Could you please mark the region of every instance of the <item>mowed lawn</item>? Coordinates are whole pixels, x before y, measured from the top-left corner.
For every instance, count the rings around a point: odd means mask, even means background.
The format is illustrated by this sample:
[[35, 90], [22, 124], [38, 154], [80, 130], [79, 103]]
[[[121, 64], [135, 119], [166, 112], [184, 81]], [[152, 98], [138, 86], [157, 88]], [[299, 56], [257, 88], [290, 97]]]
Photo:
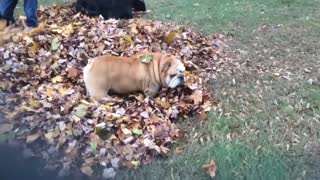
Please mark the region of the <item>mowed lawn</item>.
[[[295, 179], [320, 179], [320, 0], [190, 0], [146, 0], [147, 7], [150, 11], [146, 18], [160, 20], [190, 26], [196, 31], [209, 35], [213, 33], [225, 33], [232, 37], [228, 44], [228, 52], [234, 63], [238, 63], [239, 67], [231, 67], [222, 72], [212, 85], [208, 86], [216, 92], [215, 97], [220, 100], [223, 106], [223, 114], [211, 113], [207, 122], [203, 125], [198, 124], [195, 120], [181, 122], [180, 126], [184, 127], [184, 123], [193, 124], [193, 128], [188, 128], [189, 136], [189, 142], [180, 146], [183, 150], [181, 154], [174, 154], [166, 159], [162, 158], [156, 159], [151, 165], [143, 166], [134, 170], [122, 170], [117, 174], [116, 179], [163, 179], [182, 180], [209, 179], [208, 175], [202, 170], [202, 165], [208, 164], [211, 159], [215, 160], [218, 166], [218, 171], [216, 179], [250, 179], [254, 180]], [[46, 5], [62, 1], [42, 0], [38, 3]]]

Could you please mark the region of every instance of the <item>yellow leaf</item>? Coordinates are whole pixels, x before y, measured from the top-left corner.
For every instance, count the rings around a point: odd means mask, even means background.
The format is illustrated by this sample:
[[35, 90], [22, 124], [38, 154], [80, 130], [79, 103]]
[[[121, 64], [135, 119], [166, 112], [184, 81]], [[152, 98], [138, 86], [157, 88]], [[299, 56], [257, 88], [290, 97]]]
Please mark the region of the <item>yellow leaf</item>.
[[103, 105], [104, 108], [109, 111], [110, 110], [112, 110], [112, 108], [110, 104], [107, 104]]
[[35, 100], [32, 100], [32, 98], [29, 102], [32, 107], [36, 107], [37, 108], [41, 106], [39, 105], [41, 105], [39, 101]]
[[26, 143], [31, 143], [38, 139], [40, 136], [40, 134], [39, 133], [35, 133], [37, 134], [28, 135], [26, 141]]
[[91, 105], [89, 102], [83, 99], [82, 98], [81, 103], [87, 105]]
[[67, 95], [67, 89], [62, 87], [61, 86], [58, 90], [61, 95], [64, 96], [66, 93]]
[[53, 89], [49, 87], [48, 86], [46, 93], [47, 96], [49, 97], [53, 97], [54, 93]]
[[170, 44], [174, 42], [176, 37], [177, 32], [176, 34], [176, 32], [171, 32], [166, 36], [164, 38], [164, 42], [167, 42], [165, 43]]
[[23, 110], [29, 111], [33, 111], [35, 110], [30, 107], [26, 106], [21, 106], [20, 109]]
[[37, 51], [38, 52], [39, 47], [39, 43], [37, 42], [33, 42], [33, 45], [30, 49], [30, 50], [34, 55]]
[[40, 34], [40, 33], [45, 31], [45, 30], [44, 26], [38, 26], [38, 27], [33, 29], [29, 34], [30, 36], [34, 36]]
[[14, 120], [20, 112], [19, 111], [16, 111], [12, 112], [7, 112], [5, 116], [5, 119], [12, 120]]
[[129, 35], [124, 35], [122, 36], [126, 41], [131, 42], [132, 42], [132, 37]]
[[73, 26], [74, 25], [70, 24], [64, 27], [62, 35], [66, 37], [70, 36], [70, 34], [74, 32]]
[[137, 29], [137, 26], [136, 25], [132, 25], [131, 28], [131, 32], [135, 34], [139, 33]]
[[48, 131], [48, 133], [44, 134], [45, 137], [51, 145], [52, 144], [54, 143], [53, 137], [54, 139], [54, 133], [51, 129], [51, 131]]
[[53, 83], [63, 82], [61, 81], [63, 81], [63, 77], [58, 75], [59, 76], [55, 76], [55, 77], [51, 79]]
[[37, 64], [33, 66], [33, 70], [38, 73], [41, 73], [41, 70], [39, 65]]

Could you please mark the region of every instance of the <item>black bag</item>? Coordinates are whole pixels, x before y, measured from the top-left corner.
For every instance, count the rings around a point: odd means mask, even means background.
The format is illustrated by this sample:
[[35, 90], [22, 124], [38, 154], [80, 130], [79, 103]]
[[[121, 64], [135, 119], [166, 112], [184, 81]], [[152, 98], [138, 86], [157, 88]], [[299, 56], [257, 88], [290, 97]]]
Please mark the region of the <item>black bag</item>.
[[93, 16], [97, 16], [101, 15], [106, 19], [110, 18], [123, 19], [128, 19], [133, 17], [132, 12], [133, 8], [136, 11], [146, 11], [144, 0], [77, 0], [75, 6], [75, 7], [77, 11], [92, 17]]

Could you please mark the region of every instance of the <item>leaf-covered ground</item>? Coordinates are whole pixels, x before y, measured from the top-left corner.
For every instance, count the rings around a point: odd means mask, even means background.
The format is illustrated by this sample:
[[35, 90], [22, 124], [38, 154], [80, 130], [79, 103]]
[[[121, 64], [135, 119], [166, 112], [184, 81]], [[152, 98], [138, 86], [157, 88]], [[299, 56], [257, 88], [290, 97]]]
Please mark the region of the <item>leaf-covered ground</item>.
[[[59, 170], [58, 176], [64, 176], [71, 172], [70, 169], [78, 169], [83, 173], [89, 176], [102, 177], [114, 177], [119, 168], [134, 168], [142, 164], [148, 164], [156, 155], [165, 156], [170, 155], [173, 145], [181, 138], [185, 137], [184, 131], [177, 128], [174, 122], [182, 121], [191, 116], [197, 116], [200, 121], [196, 123], [206, 120], [207, 113], [213, 108], [219, 111], [219, 105], [209, 91], [205, 88], [205, 84], [211, 79], [216, 77], [221, 67], [228, 63], [228, 58], [224, 58], [224, 36], [220, 35], [209, 37], [203, 37], [187, 28], [171, 24], [137, 18], [128, 21], [124, 20], [104, 20], [100, 18], [90, 18], [76, 13], [69, 7], [53, 6], [39, 11], [39, 19], [43, 24], [29, 33], [14, 33], [8, 43], [0, 49], [1, 64], [0, 71], [0, 87], [2, 92], [0, 101], [1, 115], [6, 121], [0, 121], [0, 132], [9, 142], [12, 135], [18, 141], [25, 145], [29, 153], [33, 156], [39, 156], [48, 162], [44, 169]], [[128, 56], [145, 49], [152, 51], [162, 51], [180, 56], [187, 68], [186, 77], [186, 86], [175, 89], [163, 89], [157, 98], [149, 99], [140, 94], [119, 97], [121, 101], [116, 103], [100, 104], [91, 101], [85, 96], [86, 92], [82, 78], [82, 69], [86, 64], [88, 59], [103, 54], [111, 54], [117, 56]]]

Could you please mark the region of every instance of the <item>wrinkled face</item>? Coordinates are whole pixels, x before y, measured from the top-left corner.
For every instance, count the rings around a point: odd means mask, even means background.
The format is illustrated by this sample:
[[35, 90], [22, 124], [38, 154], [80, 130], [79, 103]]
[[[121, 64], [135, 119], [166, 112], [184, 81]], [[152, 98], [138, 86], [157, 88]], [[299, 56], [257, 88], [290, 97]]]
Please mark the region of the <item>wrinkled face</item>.
[[161, 66], [162, 71], [161, 75], [164, 80], [166, 85], [171, 88], [176, 88], [176, 87], [184, 84], [185, 80], [184, 74], [185, 70], [185, 67], [181, 61], [174, 56], [170, 55], [169, 55], [165, 57], [164, 57], [161, 64], [162, 64], [162, 68]]

